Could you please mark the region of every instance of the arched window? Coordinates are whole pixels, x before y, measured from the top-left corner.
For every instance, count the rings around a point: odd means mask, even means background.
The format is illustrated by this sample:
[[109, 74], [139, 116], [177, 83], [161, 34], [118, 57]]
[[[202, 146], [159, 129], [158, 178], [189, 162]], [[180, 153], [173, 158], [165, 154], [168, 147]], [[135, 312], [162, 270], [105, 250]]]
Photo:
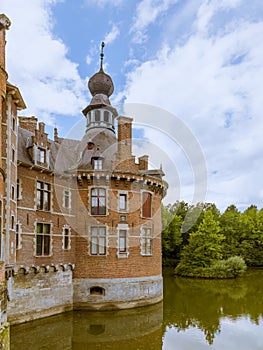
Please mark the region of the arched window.
[[100, 110], [95, 110], [95, 122], [100, 122]]
[[109, 112], [108, 111], [104, 111], [104, 121], [108, 123], [109, 121]]

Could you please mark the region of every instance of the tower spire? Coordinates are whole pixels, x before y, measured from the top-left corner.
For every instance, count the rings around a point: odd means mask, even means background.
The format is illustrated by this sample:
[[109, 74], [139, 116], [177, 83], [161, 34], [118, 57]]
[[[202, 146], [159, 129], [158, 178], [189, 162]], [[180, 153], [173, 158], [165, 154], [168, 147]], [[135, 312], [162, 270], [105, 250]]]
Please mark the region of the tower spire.
[[100, 66], [100, 70], [103, 71], [103, 64], [104, 52], [103, 51], [105, 44], [102, 40], [101, 47], [100, 59], [101, 61]]

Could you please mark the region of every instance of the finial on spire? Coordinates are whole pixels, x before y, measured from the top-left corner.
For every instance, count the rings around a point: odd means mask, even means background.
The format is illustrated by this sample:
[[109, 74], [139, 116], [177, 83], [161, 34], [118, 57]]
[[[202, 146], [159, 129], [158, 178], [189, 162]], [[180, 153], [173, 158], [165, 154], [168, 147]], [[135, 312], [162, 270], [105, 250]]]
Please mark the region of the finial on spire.
[[104, 55], [103, 51], [105, 44], [102, 40], [101, 47], [100, 59], [101, 61], [100, 70], [103, 70], [103, 61]]

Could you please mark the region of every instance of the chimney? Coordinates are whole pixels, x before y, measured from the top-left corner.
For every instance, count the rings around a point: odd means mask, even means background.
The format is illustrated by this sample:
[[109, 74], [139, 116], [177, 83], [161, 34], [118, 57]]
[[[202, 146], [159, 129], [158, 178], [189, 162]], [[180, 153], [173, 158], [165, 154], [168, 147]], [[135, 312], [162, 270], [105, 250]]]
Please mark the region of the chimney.
[[130, 159], [132, 156], [132, 123], [133, 119], [129, 117], [120, 116], [117, 118], [118, 122], [118, 157], [120, 162]]
[[5, 47], [6, 43], [5, 36], [6, 30], [8, 30], [11, 24], [11, 22], [8, 17], [4, 14], [0, 14], [0, 66], [6, 74], [5, 69]]
[[58, 131], [56, 127], [54, 129], [54, 140], [55, 142], [59, 142]]
[[145, 156], [142, 156], [138, 158], [139, 162], [139, 170], [148, 170], [148, 160], [149, 156], [147, 155], [143, 155]]
[[[25, 117], [19, 116], [19, 126], [24, 129], [28, 130], [34, 133], [37, 128], [37, 124], [38, 120], [35, 116], [27, 117]], [[42, 124], [44, 124], [43, 122]]]
[[39, 130], [40, 134], [44, 134], [45, 132], [45, 124], [43, 122], [39, 122]]

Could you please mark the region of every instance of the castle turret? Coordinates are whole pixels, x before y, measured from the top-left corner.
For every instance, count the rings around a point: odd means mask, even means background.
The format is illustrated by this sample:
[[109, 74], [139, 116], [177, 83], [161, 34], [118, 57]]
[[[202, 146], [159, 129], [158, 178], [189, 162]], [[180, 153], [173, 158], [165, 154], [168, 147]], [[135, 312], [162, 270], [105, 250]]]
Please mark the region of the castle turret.
[[87, 119], [87, 131], [93, 128], [103, 127], [115, 132], [114, 124], [117, 113], [116, 109], [112, 107], [109, 98], [112, 94], [114, 90], [114, 86], [112, 80], [110, 76], [104, 72], [103, 67], [103, 60], [104, 54], [103, 52], [104, 44], [102, 41], [101, 50], [101, 59], [100, 70], [91, 77], [88, 84], [89, 89], [92, 96], [92, 99], [89, 105], [82, 111]]

